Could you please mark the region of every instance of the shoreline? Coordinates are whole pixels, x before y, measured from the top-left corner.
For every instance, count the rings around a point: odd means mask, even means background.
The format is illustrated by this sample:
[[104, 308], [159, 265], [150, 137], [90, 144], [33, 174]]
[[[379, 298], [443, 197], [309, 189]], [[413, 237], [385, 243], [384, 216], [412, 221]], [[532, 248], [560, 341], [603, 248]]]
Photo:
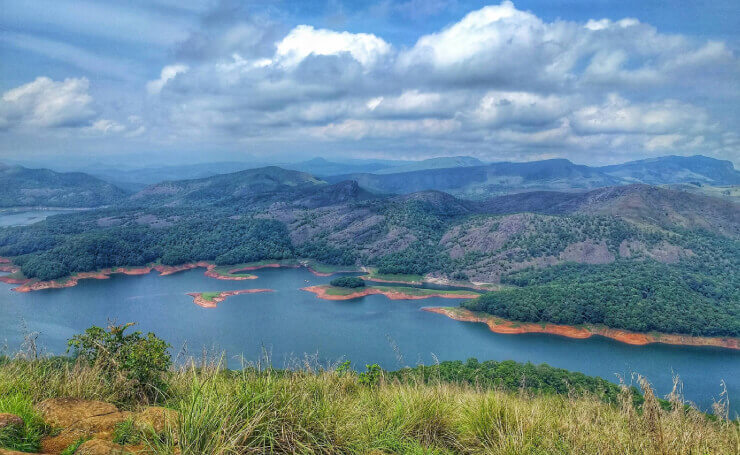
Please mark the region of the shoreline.
[[455, 320], [465, 322], [478, 322], [486, 324], [492, 332], [502, 334], [513, 334], [542, 333], [563, 336], [576, 339], [585, 339], [595, 335], [609, 338], [622, 343], [639, 346], [656, 343], [685, 346], [709, 346], [736, 350], [740, 350], [740, 340], [732, 337], [698, 337], [687, 335], [671, 334], [642, 333], [594, 325], [572, 326], [549, 323], [530, 323], [507, 320], [499, 317], [456, 307], [426, 307], [421, 310], [443, 315]]
[[204, 298], [204, 292], [187, 293], [186, 295], [193, 297], [193, 303], [203, 308], [215, 308], [222, 302], [231, 296], [256, 293], [269, 292], [274, 292], [274, 289], [243, 289], [245, 290], [224, 291], [220, 292], [211, 299]]
[[[121, 267], [107, 268], [92, 272], [80, 272], [65, 278], [47, 281], [25, 278], [17, 278], [9, 276], [0, 276], [0, 282], [8, 284], [18, 284], [19, 286], [11, 290], [23, 293], [48, 289], [59, 289], [77, 286], [80, 280], [89, 279], [96, 279], [100, 280], [109, 279], [111, 275], [120, 274], [136, 276], [149, 274], [153, 271], [157, 271], [161, 277], [196, 268], [206, 268], [204, 275], [215, 279], [237, 281], [256, 279], [255, 275], [243, 276], [229, 276], [216, 271], [217, 266], [212, 263], [203, 261], [174, 266], [160, 265], [136, 267]], [[14, 273], [19, 271], [18, 267], [11, 264], [7, 258], [0, 258], [0, 271]]]
[[317, 285], [301, 288], [301, 290], [314, 293], [318, 299], [339, 301], [355, 299], [370, 295], [383, 295], [392, 300], [417, 300], [435, 297], [461, 299], [469, 299], [477, 297], [480, 294], [453, 294], [441, 292], [435, 292], [423, 295], [416, 295], [398, 291], [373, 287], [365, 287], [364, 289], [343, 295], [333, 295], [326, 292], [331, 287], [328, 285]]
[[262, 264], [240, 267], [234, 268], [229, 270], [229, 273], [237, 273], [245, 271], [252, 271], [267, 268], [305, 268], [314, 275], [320, 277], [327, 277], [339, 273], [352, 273], [356, 270], [346, 270], [348, 271], [339, 270], [331, 272], [320, 272], [311, 267], [311, 265], [305, 262], [301, 261], [294, 264], [284, 264], [277, 262], [273, 262]]

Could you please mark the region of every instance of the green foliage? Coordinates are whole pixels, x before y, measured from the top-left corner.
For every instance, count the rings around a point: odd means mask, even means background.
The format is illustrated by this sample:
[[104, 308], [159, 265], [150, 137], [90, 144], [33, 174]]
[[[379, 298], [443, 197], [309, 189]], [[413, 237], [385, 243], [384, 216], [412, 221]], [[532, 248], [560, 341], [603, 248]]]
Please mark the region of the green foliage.
[[88, 438], [80, 437], [73, 443], [64, 449], [60, 454], [61, 455], [74, 455], [80, 446], [88, 440]]
[[449, 256], [439, 251], [439, 247], [435, 245], [431, 245], [420, 242], [416, 242], [401, 252], [391, 253], [381, 257], [378, 261], [378, 274], [396, 274], [423, 275], [432, 271], [439, 270], [445, 270], [449, 267], [450, 261]]
[[335, 247], [329, 244], [322, 238], [317, 240], [309, 241], [302, 244], [296, 248], [296, 254], [298, 257], [311, 258], [326, 264], [347, 266], [354, 265], [357, 260], [357, 255], [353, 252], [349, 250]]
[[74, 353], [77, 358], [86, 361], [90, 364], [101, 365], [105, 372], [111, 379], [117, 375], [122, 374], [128, 380], [133, 382], [135, 390], [145, 398], [153, 401], [166, 387], [165, 376], [171, 364], [171, 359], [167, 351], [170, 346], [151, 332], [144, 336], [138, 331], [124, 335], [125, 330], [133, 324], [131, 323], [118, 326], [111, 325], [107, 331], [99, 327], [94, 326], [86, 330], [84, 334], [75, 335], [69, 342], [69, 347], [74, 349]]
[[379, 382], [383, 372], [381, 368], [378, 364], [366, 364], [366, 371], [359, 374], [358, 379], [359, 383], [370, 387], [377, 386]]
[[39, 450], [41, 438], [45, 435], [48, 429], [40, 415], [34, 408], [33, 403], [28, 396], [17, 392], [12, 392], [7, 394], [0, 394], [0, 413], [8, 413], [16, 415], [20, 417], [24, 420], [24, 425], [20, 427], [12, 426], [8, 426], [0, 429], [0, 448], [5, 448], [25, 452], [36, 452]]
[[[412, 381], [420, 379], [427, 384], [439, 381], [474, 385], [484, 388], [501, 388], [514, 391], [524, 389], [531, 392], [549, 394], [589, 393], [601, 397], [605, 402], [616, 403], [620, 392], [619, 386], [604, 379], [543, 364], [521, 363], [510, 360], [504, 361], [490, 361], [480, 362], [473, 357], [465, 361], [445, 361], [435, 365], [427, 366], [422, 365], [415, 367], [385, 373], [387, 378]], [[636, 404], [641, 403], [641, 397], [636, 388], [632, 390], [637, 398]]]
[[117, 424], [114, 429], [113, 438], [114, 443], [122, 445], [130, 445], [137, 444], [141, 439], [142, 435], [140, 430], [135, 425], [132, 419], [128, 419]]
[[688, 261], [670, 265], [650, 260], [639, 262], [620, 261], [604, 265], [566, 264], [550, 268], [526, 270], [508, 275], [501, 281], [521, 287], [492, 292], [464, 303], [464, 307], [476, 311], [482, 311], [508, 319], [535, 322], [544, 321], [571, 325], [585, 323], [604, 324], [611, 327], [641, 332], [653, 331], [711, 336], [738, 336], [740, 332], [740, 279], [738, 275], [713, 278], [705, 267], [700, 274]]
[[341, 277], [331, 280], [330, 283], [332, 286], [348, 288], [356, 288], [365, 287], [366, 284], [364, 280], [360, 278], [352, 276], [345, 277]]

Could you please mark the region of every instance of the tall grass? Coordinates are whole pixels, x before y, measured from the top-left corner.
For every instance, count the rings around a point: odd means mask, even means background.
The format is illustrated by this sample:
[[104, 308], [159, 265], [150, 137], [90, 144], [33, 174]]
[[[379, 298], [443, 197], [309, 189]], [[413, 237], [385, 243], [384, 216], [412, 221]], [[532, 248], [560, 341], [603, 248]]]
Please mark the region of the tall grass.
[[[705, 414], [685, 404], [678, 387], [670, 397], [670, 410], [661, 406], [646, 379], [639, 378], [646, 399], [641, 408], [634, 408], [630, 390], [625, 387], [619, 404], [609, 404], [594, 395], [536, 395], [440, 381], [381, 379], [377, 384], [360, 384], [356, 374], [325, 370], [276, 371], [269, 368], [248, 368], [238, 371], [227, 371], [217, 362], [173, 370], [168, 380], [168, 397], [160, 404], [178, 410], [180, 417], [159, 434], [143, 433], [144, 443], [153, 454], [213, 455], [277, 453], [330, 454], [378, 454], [387, 453], [420, 454], [731, 454], [740, 453], [739, 421]], [[106, 382], [96, 377], [94, 366], [47, 360], [25, 361], [0, 362], [0, 400], [17, 393], [34, 403], [51, 396], [71, 396], [108, 400], [133, 409], [139, 406], [123, 381]]]

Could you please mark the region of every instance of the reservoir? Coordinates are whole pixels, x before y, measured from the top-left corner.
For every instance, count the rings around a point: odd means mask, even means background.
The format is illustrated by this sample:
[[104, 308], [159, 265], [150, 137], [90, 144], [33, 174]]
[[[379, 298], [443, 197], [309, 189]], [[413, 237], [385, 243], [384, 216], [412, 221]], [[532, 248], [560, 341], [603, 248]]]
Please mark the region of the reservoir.
[[[38, 333], [37, 344], [50, 354], [64, 354], [67, 339], [92, 325], [105, 326], [108, 320], [138, 323], [137, 330], [152, 331], [171, 344], [173, 356], [201, 356], [204, 349], [211, 353], [225, 353], [230, 367], [237, 368], [245, 361], [254, 362], [267, 357], [274, 367], [291, 367], [305, 364], [328, 366], [348, 359], [356, 369], [364, 369], [364, 364], [377, 363], [388, 369], [475, 357], [482, 361], [511, 359], [521, 362], [545, 363], [618, 382], [618, 374], [631, 383], [631, 373], [640, 373], [651, 381], [661, 396], [670, 392], [674, 374], [684, 382], [684, 396], [705, 410], [722, 393], [721, 382], [725, 381], [734, 413], [739, 409], [736, 404], [740, 398], [740, 352], [727, 349], [662, 345], [631, 346], [597, 336], [583, 340], [540, 334], [506, 335], [492, 333], [484, 324], [454, 321], [444, 316], [420, 310], [425, 306], [456, 306], [460, 300], [436, 298], [421, 300], [391, 300], [379, 294], [348, 301], [324, 301], [300, 288], [329, 282], [333, 277], [319, 277], [304, 269], [275, 269], [255, 270], [258, 279], [239, 281], [218, 280], [205, 276], [202, 268], [164, 276], [155, 272], [140, 276], [114, 275], [108, 280], [83, 280], [75, 287], [20, 293], [12, 291], [13, 285], [0, 283], [0, 344], [9, 352], [17, 352], [26, 333]], [[267, 288], [275, 292], [234, 295], [214, 308], [200, 308], [187, 293], [237, 290]]]

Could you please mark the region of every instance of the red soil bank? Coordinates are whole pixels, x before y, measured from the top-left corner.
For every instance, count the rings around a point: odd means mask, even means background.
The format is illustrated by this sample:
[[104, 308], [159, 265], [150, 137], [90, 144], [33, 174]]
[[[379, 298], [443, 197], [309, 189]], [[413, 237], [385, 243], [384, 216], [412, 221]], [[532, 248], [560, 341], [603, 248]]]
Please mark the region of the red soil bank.
[[216, 308], [218, 304], [222, 302], [227, 298], [234, 295], [268, 292], [273, 292], [273, 289], [248, 289], [244, 290], [238, 290], [221, 292], [211, 300], [207, 300], [203, 297], [203, 293], [189, 293], [186, 295], [192, 296], [195, 304], [205, 308]]
[[371, 295], [383, 295], [392, 300], [413, 300], [424, 299], [434, 297], [467, 299], [476, 298], [480, 294], [447, 294], [443, 293], [423, 295], [414, 295], [401, 292], [369, 287], [354, 292], [350, 294], [342, 295], [332, 295], [327, 293], [328, 286], [323, 285], [315, 286], [302, 288], [302, 290], [314, 293], [319, 298], [327, 300], [349, 300]]
[[[159, 272], [161, 276], [170, 275], [179, 272], [196, 268], [206, 268], [205, 275], [211, 278], [223, 280], [236, 280], [238, 281], [258, 278], [255, 276], [230, 276], [219, 274], [215, 269], [217, 265], [206, 262], [197, 262], [174, 266], [159, 265], [152, 267], [147, 266], [134, 268], [109, 268], [94, 272], [81, 272], [73, 275], [65, 279], [46, 281], [39, 281], [32, 279], [21, 279], [4, 276], [0, 278], [0, 282], [4, 282], [10, 284], [18, 284], [22, 285], [12, 290], [19, 292], [28, 292], [46, 289], [51, 289], [72, 287], [78, 284], [79, 280], [86, 279], [108, 279], [112, 274], [139, 275], [144, 275], [149, 273], [153, 270]], [[17, 267], [5, 264], [0, 266], [0, 271], [5, 271], [12, 272], [19, 271]]]
[[487, 324], [490, 330], [496, 333], [506, 334], [545, 333], [580, 339], [588, 338], [594, 335], [598, 335], [613, 339], [620, 342], [635, 345], [644, 345], [652, 343], [658, 343], [693, 346], [712, 346], [733, 349], [740, 349], [739, 339], [732, 337], [698, 337], [675, 334], [657, 334], [639, 333], [599, 326], [588, 325], [581, 327], [553, 324], [546, 324], [526, 323], [511, 321], [489, 315], [474, 312], [461, 308], [427, 307], [422, 310], [444, 315], [458, 321], [473, 322], [481, 322]]

